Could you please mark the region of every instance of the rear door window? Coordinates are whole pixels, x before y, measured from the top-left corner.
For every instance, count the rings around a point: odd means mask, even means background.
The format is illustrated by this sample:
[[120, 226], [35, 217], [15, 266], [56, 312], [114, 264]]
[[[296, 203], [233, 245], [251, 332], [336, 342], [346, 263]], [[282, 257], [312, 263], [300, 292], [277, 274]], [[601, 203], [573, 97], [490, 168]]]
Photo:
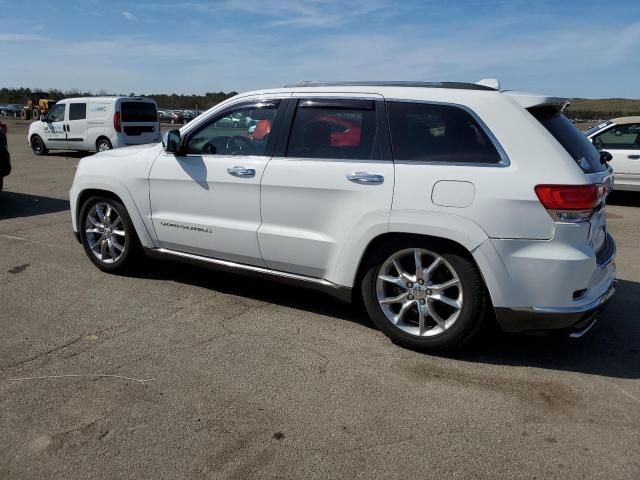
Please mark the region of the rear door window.
[[496, 164], [503, 160], [487, 134], [469, 112], [457, 106], [423, 103], [388, 101], [387, 107], [394, 160], [398, 161], [415, 162], [434, 162], [472, 164]]
[[545, 107], [533, 108], [528, 111], [543, 125], [564, 148], [578, 164], [585, 173], [595, 173], [603, 171], [607, 168], [601, 161], [599, 152], [581, 131], [577, 129], [574, 125], [565, 115], [553, 108]]
[[82, 120], [86, 119], [86, 115], [87, 103], [71, 103], [69, 113], [69, 120]]
[[121, 110], [122, 122], [158, 122], [157, 106], [153, 103], [147, 102], [137, 102], [125, 101], [121, 103]]
[[287, 157], [306, 158], [347, 159], [372, 159], [374, 155], [374, 148], [377, 130], [377, 121], [374, 100], [361, 100], [305, 99], [299, 101], [292, 126], [287, 151]]

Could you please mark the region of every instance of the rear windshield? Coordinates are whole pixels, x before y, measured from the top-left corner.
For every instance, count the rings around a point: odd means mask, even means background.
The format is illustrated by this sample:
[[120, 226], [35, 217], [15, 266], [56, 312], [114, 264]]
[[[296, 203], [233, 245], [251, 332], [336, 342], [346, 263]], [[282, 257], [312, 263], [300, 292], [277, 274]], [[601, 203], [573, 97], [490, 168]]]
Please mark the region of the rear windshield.
[[158, 118], [156, 105], [154, 103], [146, 102], [125, 102], [127, 101], [121, 103], [121, 108], [122, 122], [157, 122]]
[[598, 151], [582, 132], [574, 126], [570, 120], [560, 112], [551, 108], [535, 108], [529, 110], [532, 115], [541, 122], [543, 126], [547, 129], [581, 167], [585, 173], [594, 173], [602, 171], [606, 169], [606, 165], [601, 162], [600, 155]]

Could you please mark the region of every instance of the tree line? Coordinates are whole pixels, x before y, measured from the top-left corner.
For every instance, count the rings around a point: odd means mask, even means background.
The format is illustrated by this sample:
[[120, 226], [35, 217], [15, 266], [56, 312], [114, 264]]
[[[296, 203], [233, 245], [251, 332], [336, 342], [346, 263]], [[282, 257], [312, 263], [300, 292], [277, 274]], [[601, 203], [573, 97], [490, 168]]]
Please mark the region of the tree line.
[[[160, 108], [171, 109], [190, 109], [194, 108], [207, 109], [237, 94], [237, 92], [210, 92], [203, 95], [154, 94], [142, 95], [137, 95], [133, 92], [126, 94], [116, 94], [120, 96], [137, 96], [150, 98], [154, 99]], [[25, 105], [27, 100], [33, 93], [40, 92], [44, 92], [48, 93], [50, 98], [56, 101], [66, 98], [70, 98], [100, 96], [112, 96], [116, 95], [104, 91], [94, 92], [75, 89], [69, 90], [50, 89], [46, 90], [34, 90], [27, 88], [0, 88], [0, 104], [16, 104]]]
[[[640, 115], [640, 100], [624, 99], [575, 99], [569, 107], [566, 112], [570, 118], [587, 120], [606, 119], [624, 116]], [[121, 96], [142, 96], [154, 99], [161, 109], [207, 109], [237, 94], [237, 92], [210, 92], [203, 95], [154, 94], [144, 95], [136, 95], [132, 92]], [[35, 90], [27, 88], [0, 88], [0, 104], [18, 104], [23, 105]], [[45, 90], [53, 100], [60, 100], [66, 98], [115, 95], [102, 90], [98, 92], [84, 91], [76, 89], [68, 90], [51, 89]]]

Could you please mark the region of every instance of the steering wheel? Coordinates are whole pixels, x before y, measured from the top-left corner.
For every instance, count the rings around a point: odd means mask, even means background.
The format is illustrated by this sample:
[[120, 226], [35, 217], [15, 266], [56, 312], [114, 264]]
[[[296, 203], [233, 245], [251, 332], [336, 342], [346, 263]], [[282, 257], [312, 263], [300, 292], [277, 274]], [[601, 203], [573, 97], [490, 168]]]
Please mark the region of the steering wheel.
[[255, 148], [251, 141], [245, 137], [241, 136], [231, 136], [227, 142], [225, 146], [225, 150], [227, 154], [236, 155], [251, 155], [255, 153]]

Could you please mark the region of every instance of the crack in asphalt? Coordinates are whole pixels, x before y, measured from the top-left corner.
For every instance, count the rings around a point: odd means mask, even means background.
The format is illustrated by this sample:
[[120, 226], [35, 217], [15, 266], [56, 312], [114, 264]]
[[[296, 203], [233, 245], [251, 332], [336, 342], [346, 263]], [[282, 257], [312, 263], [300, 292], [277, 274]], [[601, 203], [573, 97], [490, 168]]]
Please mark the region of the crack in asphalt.
[[16, 366], [22, 365], [30, 362], [37, 359], [48, 355], [64, 349], [80, 341], [85, 336], [80, 336], [62, 345], [51, 349], [47, 351], [26, 359], [8, 365], [0, 368], [0, 371], [5, 371]]

